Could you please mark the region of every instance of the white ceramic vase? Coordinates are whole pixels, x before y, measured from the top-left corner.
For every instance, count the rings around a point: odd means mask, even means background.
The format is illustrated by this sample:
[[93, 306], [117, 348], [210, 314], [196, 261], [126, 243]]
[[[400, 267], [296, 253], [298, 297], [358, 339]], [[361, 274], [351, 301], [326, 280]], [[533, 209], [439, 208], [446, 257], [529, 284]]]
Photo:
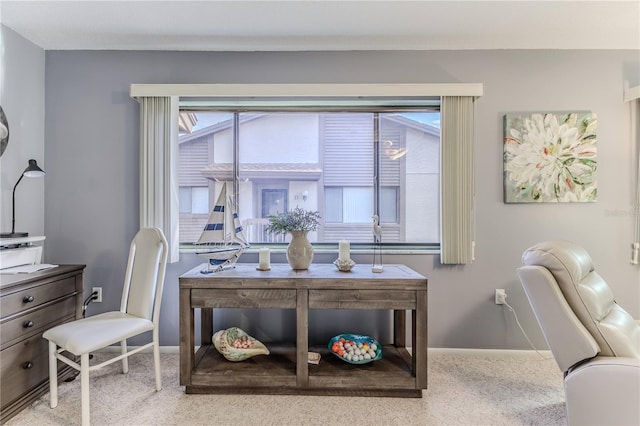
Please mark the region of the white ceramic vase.
[[308, 269], [313, 259], [313, 247], [307, 237], [308, 231], [291, 231], [292, 238], [288, 245], [286, 257], [290, 265], [293, 270], [304, 270]]

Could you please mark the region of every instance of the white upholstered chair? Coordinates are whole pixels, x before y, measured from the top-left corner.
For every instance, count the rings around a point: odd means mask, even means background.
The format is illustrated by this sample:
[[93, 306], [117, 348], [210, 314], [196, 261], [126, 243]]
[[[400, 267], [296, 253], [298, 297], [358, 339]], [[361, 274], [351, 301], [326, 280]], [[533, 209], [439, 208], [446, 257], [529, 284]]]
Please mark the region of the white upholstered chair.
[[[547, 343], [559, 367], [564, 373], [564, 386], [568, 421], [569, 425], [640, 425], [640, 323], [632, 318], [615, 300], [609, 286], [595, 270], [591, 258], [582, 247], [567, 241], [547, 241], [527, 249], [522, 256], [523, 265], [517, 271], [527, 296], [542, 330]], [[638, 281], [627, 284], [638, 286]]]
[[[128, 372], [127, 357], [149, 347], [153, 347], [155, 370], [156, 390], [161, 390], [161, 381], [159, 357], [159, 339], [158, 324], [167, 258], [167, 242], [161, 230], [154, 228], [143, 228], [136, 235], [131, 243], [122, 296], [120, 311], [107, 312], [83, 319], [59, 325], [44, 332], [43, 337], [49, 341], [50, 393], [50, 405], [53, 409], [58, 405], [57, 390], [57, 359], [80, 371], [81, 385], [82, 425], [90, 424], [89, 372], [122, 359], [123, 374]], [[89, 366], [89, 353], [116, 343], [121, 344], [121, 354], [95, 366]], [[126, 339], [152, 330], [152, 342], [127, 352]], [[80, 358], [80, 364], [64, 355], [64, 350]]]

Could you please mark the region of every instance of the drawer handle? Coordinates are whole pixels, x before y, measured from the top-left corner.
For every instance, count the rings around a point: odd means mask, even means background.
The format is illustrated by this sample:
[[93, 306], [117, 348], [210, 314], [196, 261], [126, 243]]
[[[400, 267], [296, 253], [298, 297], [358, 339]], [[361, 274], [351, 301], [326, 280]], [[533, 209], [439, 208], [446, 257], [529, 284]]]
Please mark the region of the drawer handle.
[[34, 326], [34, 322], [30, 320], [28, 320], [23, 323], [23, 328], [30, 328]]
[[34, 301], [34, 297], [30, 295], [29, 296], [25, 296], [23, 299], [23, 303], [30, 303]]
[[33, 363], [31, 362], [25, 362], [25, 364], [24, 362], [22, 366], [23, 368], [24, 369], [31, 369], [33, 367]]

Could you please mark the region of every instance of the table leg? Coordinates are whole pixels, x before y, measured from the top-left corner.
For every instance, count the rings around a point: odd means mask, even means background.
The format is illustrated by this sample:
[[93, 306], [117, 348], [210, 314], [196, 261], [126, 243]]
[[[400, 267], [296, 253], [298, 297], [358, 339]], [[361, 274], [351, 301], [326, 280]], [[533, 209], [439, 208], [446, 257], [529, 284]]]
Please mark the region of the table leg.
[[298, 387], [308, 387], [308, 322], [309, 300], [309, 294], [307, 289], [297, 289], [296, 317], [296, 330], [296, 378]]
[[416, 379], [416, 387], [419, 389], [427, 389], [427, 349], [428, 345], [427, 332], [427, 291], [416, 291], [416, 309], [413, 313], [412, 317], [413, 325], [412, 335], [413, 347], [413, 369]]
[[201, 345], [212, 345], [213, 325], [213, 308], [201, 308]]
[[403, 310], [393, 310], [393, 325], [394, 341], [394, 345], [398, 348], [406, 348], [406, 312]]
[[191, 373], [194, 367], [195, 362], [194, 347], [194, 311], [190, 304], [191, 298], [190, 289], [180, 289], [179, 304], [180, 349], [180, 385], [188, 387], [191, 383]]

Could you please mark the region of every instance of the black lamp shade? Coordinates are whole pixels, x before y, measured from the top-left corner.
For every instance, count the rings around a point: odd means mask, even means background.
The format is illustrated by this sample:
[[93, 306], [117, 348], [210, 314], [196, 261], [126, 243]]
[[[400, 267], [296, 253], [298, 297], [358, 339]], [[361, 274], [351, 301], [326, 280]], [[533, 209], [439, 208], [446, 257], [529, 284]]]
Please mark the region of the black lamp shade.
[[27, 177], [40, 177], [45, 175], [45, 172], [37, 165], [37, 161], [33, 159], [30, 159], [28, 163], [29, 163], [28, 167], [24, 170], [23, 175]]
[[12, 231], [9, 233], [1, 233], [0, 238], [19, 238], [28, 236], [28, 232], [15, 232], [15, 192], [18, 185], [23, 177], [40, 177], [45, 175], [45, 173], [37, 164], [36, 160], [30, 159], [27, 167], [20, 176], [14, 187], [13, 191], [12, 206]]

